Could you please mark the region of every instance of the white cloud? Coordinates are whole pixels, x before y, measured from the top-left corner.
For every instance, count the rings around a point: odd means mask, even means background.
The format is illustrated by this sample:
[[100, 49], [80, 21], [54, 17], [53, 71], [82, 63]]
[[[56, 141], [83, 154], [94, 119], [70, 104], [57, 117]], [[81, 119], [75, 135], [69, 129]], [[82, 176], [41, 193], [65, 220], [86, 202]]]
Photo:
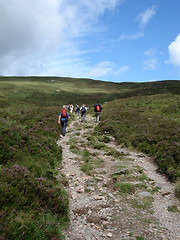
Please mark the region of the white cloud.
[[102, 77], [110, 73], [111, 71], [112, 73], [113, 68], [113, 64], [111, 62], [105, 61], [103, 62], [101, 62], [99, 63], [91, 69], [85, 74], [90, 78], [97, 78]]
[[160, 81], [160, 79], [156, 78], [158, 79], [149, 79], [146, 81], [150, 82], [153, 82]]
[[119, 76], [128, 71], [129, 70], [129, 66], [121, 66], [118, 70], [114, 72], [114, 75], [119, 75]]
[[151, 6], [153, 7], [147, 9], [142, 13], [139, 14], [137, 18], [140, 22], [140, 27], [143, 27], [147, 25], [147, 24], [152, 18], [156, 13], [156, 5]]
[[153, 5], [152, 7], [145, 10], [144, 12], [139, 14], [136, 19], [141, 23], [139, 23], [140, 29], [141, 30], [137, 32], [132, 34], [122, 34], [119, 38], [119, 40], [129, 40], [138, 39], [144, 37], [144, 31], [143, 29], [151, 19], [156, 13], [156, 5]]
[[155, 70], [157, 68], [158, 64], [158, 62], [156, 58], [152, 58], [154, 59], [145, 60], [143, 63], [144, 67], [144, 70]]
[[[64, 67], [63, 60], [67, 62], [67, 56], [78, 54], [80, 53], [80, 49], [76, 39], [77, 39], [93, 32], [95, 24], [97, 24], [98, 18], [100, 16], [106, 11], [111, 11], [120, 3], [124, 0], [81, 0], [77, 1], [67, 0], [33, 0], [29, 1], [21, 0], [0, 0], [0, 75], [37, 75], [47, 71], [46, 69], [53, 69], [59, 76], [62, 72], [57, 68], [61, 69], [61, 62]], [[77, 63], [77, 57], [74, 57], [74, 67]], [[56, 63], [56, 70], [52, 63], [54, 60]]]
[[156, 55], [157, 53], [157, 49], [155, 48], [149, 48], [151, 49], [146, 49], [148, 50], [144, 51], [144, 55], [146, 55], [148, 57], [152, 57]]
[[173, 42], [168, 46], [169, 54], [169, 63], [171, 63], [179, 68], [179, 74], [180, 72], [180, 33]]
[[129, 40], [138, 39], [144, 36], [144, 32], [140, 31], [142, 32], [138, 32], [134, 34], [122, 34], [119, 38], [119, 40]]
[[89, 78], [103, 78], [105, 76], [110, 75], [117, 76], [121, 76], [121, 75], [129, 70], [129, 66], [121, 66], [121, 67], [117, 69], [115, 65], [111, 62], [107, 61], [105, 61], [98, 63], [98, 64], [91, 68], [85, 74], [84, 72], [84, 76], [88, 77]]

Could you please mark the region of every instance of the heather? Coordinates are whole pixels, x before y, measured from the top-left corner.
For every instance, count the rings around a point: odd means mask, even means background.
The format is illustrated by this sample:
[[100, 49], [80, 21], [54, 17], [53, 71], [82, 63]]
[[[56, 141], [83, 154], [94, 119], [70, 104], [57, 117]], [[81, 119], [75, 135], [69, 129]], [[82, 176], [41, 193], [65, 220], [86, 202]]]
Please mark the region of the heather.
[[57, 146], [56, 141], [59, 135], [59, 131], [57, 124], [58, 108], [49, 107], [36, 108], [32, 108], [15, 111], [15, 108], [10, 111], [2, 109], [0, 113], [1, 130], [0, 147], [0, 163], [1, 167], [0, 176], [0, 223], [1, 221], [0, 234], [1, 238], [8, 239], [61, 239], [62, 235], [61, 230], [65, 223], [68, 222], [68, 198], [60, 183], [56, 178], [56, 169], [62, 159], [62, 155], [61, 148]]
[[[68, 204], [66, 195], [62, 188], [58, 187], [55, 187], [53, 183], [45, 178], [41, 177], [37, 178], [25, 167], [15, 164], [11, 168], [7, 168], [3, 167], [1, 170], [1, 180], [0, 185], [1, 204], [3, 207], [1, 210], [1, 225], [0, 229], [1, 233], [1, 237], [7, 239], [30, 239], [30, 235], [32, 239], [49, 239], [53, 237], [60, 240], [58, 232], [61, 228], [60, 224], [67, 218], [67, 208]], [[47, 221], [48, 216], [51, 216], [51, 222]]]
[[[0, 112], [1, 116], [0, 120], [1, 124], [1, 139], [0, 164], [5, 164], [10, 165], [14, 163], [21, 163], [25, 162], [25, 164], [34, 165], [38, 159], [40, 169], [42, 167], [41, 171], [43, 172], [43, 168], [40, 163], [44, 163], [49, 170], [53, 169], [55, 165], [55, 162], [59, 161], [58, 158], [61, 159], [61, 154], [60, 149], [57, 148], [55, 141], [58, 136], [59, 131], [57, 127], [57, 120], [58, 112], [51, 108], [41, 108], [24, 111], [20, 111], [16, 113]], [[51, 115], [51, 118], [48, 116]], [[41, 175], [42, 173], [38, 174]]]
[[109, 132], [114, 135], [118, 142], [120, 144], [127, 147], [132, 147], [151, 156], [158, 165], [159, 171], [167, 176], [170, 180], [175, 181], [180, 179], [180, 103], [180, 95], [175, 95], [166, 94], [164, 95], [158, 95], [142, 97], [133, 97], [131, 98], [118, 100], [104, 105], [100, 126], [101, 131], [105, 132]]

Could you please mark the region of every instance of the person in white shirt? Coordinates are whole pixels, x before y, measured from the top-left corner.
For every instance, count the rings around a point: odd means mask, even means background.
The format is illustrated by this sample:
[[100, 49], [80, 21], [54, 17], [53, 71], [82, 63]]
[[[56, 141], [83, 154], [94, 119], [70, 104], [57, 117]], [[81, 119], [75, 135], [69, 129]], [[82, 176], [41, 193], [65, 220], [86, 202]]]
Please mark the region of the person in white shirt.
[[83, 104], [81, 108], [80, 107], [81, 115], [81, 122], [85, 122], [86, 113], [87, 109], [84, 104]]
[[71, 104], [70, 107], [70, 111], [72, 114], [74, 106]]

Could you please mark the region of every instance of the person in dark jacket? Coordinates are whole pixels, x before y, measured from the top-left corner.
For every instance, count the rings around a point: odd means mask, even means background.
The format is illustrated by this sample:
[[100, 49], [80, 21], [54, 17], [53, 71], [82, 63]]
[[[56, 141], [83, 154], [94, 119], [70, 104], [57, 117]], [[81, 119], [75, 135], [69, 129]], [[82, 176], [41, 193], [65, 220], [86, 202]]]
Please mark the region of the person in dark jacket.
[[75, 108], [75, 114], [78, 113], [78, 117], [79, 117], [80, 107], [77, 103], [76, 105]]
[[100, 114], [102, 109], [101, 104], [95, 104], [94, 107], [95, 117], [95, 121], [98, 122], [99, 122]]

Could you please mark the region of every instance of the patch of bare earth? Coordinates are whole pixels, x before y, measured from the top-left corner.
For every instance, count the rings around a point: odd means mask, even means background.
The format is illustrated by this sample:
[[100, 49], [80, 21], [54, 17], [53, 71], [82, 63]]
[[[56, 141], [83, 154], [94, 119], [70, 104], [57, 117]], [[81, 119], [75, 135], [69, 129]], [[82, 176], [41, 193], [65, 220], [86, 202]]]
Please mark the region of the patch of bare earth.
[[[119, 146], [111, 136], [111, 141], [98, 150], [97, 145], [90, 141], [91, 137], [97, 138], [93, 131], [95, 125], [93, 117], [87, 116], [86, 123], [81, 123], [78, 117], [67, 127], [67, 135], [59, 140], [57, 143], [62, 146], [63, 152], [63, 159], [62, 164], [59, 169], [59, 177], [64, 173], [67, 181], [65, 188], [69, 195], [70, 211], [70, 225], [68, 229], [65, 233], [65, 240], [103, 240], [107, 239], [118, 240], [152, 239], [153, 240], [180, 240], [180, 206], [179, 202], [174, 195], [174, 186], [168, 182], [165, 178], [156, 172], [156, 167], [146, 155], [130, 151]], [[84, 163], [82, 157], [83, 151], [87, 151], [90, 157], [85, 164], [92, 166], [90, 173], [82, 168]], [[172, 206], [176, 206], [177, 211], [173, 212], [167, 210]], [[72, 141], [75, 146], [73, 149], [71, 145]], [[70, 148], [75, 150], [71, 152]]]

